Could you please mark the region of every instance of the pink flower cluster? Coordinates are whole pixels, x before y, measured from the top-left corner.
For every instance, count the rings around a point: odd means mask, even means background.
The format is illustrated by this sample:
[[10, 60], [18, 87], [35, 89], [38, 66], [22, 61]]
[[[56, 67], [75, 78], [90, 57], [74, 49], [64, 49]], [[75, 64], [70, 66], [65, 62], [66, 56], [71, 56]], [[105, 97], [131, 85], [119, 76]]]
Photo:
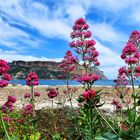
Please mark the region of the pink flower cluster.
[[92, 63], [96, 66], [99, 66], [100, 64], [97, 58], [99, 54], [95, 47], [93, 46], [97, 43], [92, 39], [87, 39], [90, 38], [92, 34], [91, 32], [87, 30], [89, 27], [85, 20], [82, 18], [81, 18], [79, 19], [75, 22], [73, 29], [73, 32], [71, 33], [71, 37], [73, 40], [70, 44], [71, 47], [74, 48], [75, 48], [75, 52], [82, 55], [82, 59], [83, 61], [87, 61], [88, 63]]
[[122, 53], [121, 58], [125, 60], [125, 63], [129, 64], [127, 65], [133, 64], [137, 64], [140, 58], [140, 53], [139, 55], [138, 49], [134, 44], [130, 43], [128, 43], [124, 48], [122, 51]]
[[7, 73], [7, 71], [11, 70], [10, 69], [10, 67], [9, 67], [7, 62], [3, 60], [0, 60], [0, 74]]
[[26, 84], [30, 86], [38, 85], [39, 84], [39, 80], [37, 74], [34, 72], [30, 72], [27, 77], [26, 80]]
[[30, 98], [31, 96], [31, 94], [29, 93], [25, 93], [24, 96], [25, 100], [26, 98]]
[[54, 89], [50, 89], [47, 94], [49, 98], [52, 98], [57, 97], [58, 93], [58, 91]]
[[122, 99], [124, 98], [124, 96], [128, 94], [130, 90], [129, 86], [128, 88], [127, 86], [129, 82], [128, 79], [129, 76], [131, 71], [130, 69], [126, 69], [126, 67], [121, 67], [118, 71], [118, 76], [116, 80], [115, 78], [114, 82], [117, 84], [115, 86], [117, 98], [118, 97]]
[[3, 116], [2, 118], [4, 122], [9, 122], [10, 123], [14, 121], [14, 119], [8, 116]]
[[85, 30], [89, 28], [88, 24], [86, 24], [86, 22], [83, 18], [79, 18], [81, 19], [75, 21], [75, 25], [73, 26], [73, 30], [80, 30], [85, 29]]
[[6, 102], [2, 107], [2, 112], [4, 113], [8, 113], [13, 111], [14, 109], [14, 104], [16, 101], [16, 97], [11, 95], [9, 95], [7, 101]]
[[[26, 98], [30, 98], [31, 96], [31, 94], [29, 93], [25, 93], [24, 96], [25, 100]], [[40, 97], [40, 92], [35, 92], [33, 93], [35, 97]]]
[[70, 36], [72, 37], [70, 38], [78, 38], [79, 37], [90, 38], [92, 34], [91, 32], [87, 30], [89, 27], [85, 20], [83, 18], [79, 18], [81, 19], [76, 20], [74, 26], [73, 27], [73, 31]]
[[140, 77], [140, 65], [139, 67], [140, 61], [140, 49], [139, 51], [140, 47], [139, 49], [140, 41], [140, 32], [138, 31], [133, 31], [131, 34], [127, 44], [126, 45], [123, 49], [122, 52], [121, 58], [125, 60], [125, 63], [127, 63], [129, 67], [127, 71], [125, 72], [128, 77], [129, 75], [130, 74], [131, 74], [135, 77], [133, 78], [137, 78]]
[[122, 109], [122, 105], [120, 101], [118, 101], [115, 99], [113, 99], [111, 104], [115, 106], [116, 108], [116, 110], [118, 110]]
[[140, 32], [136, 30], [132, 32], [129, 38], [128, 42], [134, 44], [136, 47], [139, 43], [140, 45]]
[[33, 105], [32, 104], [28, 104], [23, 107], [23, 112], [21, 113], [25, 116], [26, 115], [32, 115], [33, 113]]
[[92, 98], [96, 97], [96, 92], [94, 90], [90, 89], [91, 90], [84, 91], [82, 95], [83, 95], [85, 101], [87, 101], [91, 99]]
[[34, 96], [36, 97], [40, 97], [40, 92], [34, 92]]
[[127, 131], [128, 129], [128, 128], [125, 123], [121, 123], [120, 127], [123, 131]]
[[77, 81], [83, 83], [81, 84], [89, 83], [93, 83], [98, 80], [99, 80], [99, 76], [93, 73], [92, 73], [88, 75], [84, 74], [82, 74], [82, 76], [77, 78]]
[[58, 78], [64, 79], [62, 78], [67, 78], [65, 77], [69, 75], [67, 74], [69, 74], [76, 69], [76, 63], [78, 60], [78, 59], [72, 56], [72, 52], [68, 50], [66, 53], [66, 55], [65, 55], [63, 60], [62, 61], [60, 65], [60, 68], [62, 68], [63, 74], [58, 76], [60, 77]]
[[3, 60], [0, 60], [0, 86], [1, 88], [7, 86], [8, 85], [8, 81], [12, 79], [12, 77], [7, 73], [10, 69], [10, 68], [7, 62]]
[[136, 77], [140, 77], [140, 66], [136, 66], [135, 68], [135, 72], [134, 76]]
[[125, 67], [121, 67], [118, 71], [119, 74], [117, 75], [122, 76], [129, 76], [130, 72], [131, 74], [131, 69], [128, 68], [128, 69], [124, 66]]

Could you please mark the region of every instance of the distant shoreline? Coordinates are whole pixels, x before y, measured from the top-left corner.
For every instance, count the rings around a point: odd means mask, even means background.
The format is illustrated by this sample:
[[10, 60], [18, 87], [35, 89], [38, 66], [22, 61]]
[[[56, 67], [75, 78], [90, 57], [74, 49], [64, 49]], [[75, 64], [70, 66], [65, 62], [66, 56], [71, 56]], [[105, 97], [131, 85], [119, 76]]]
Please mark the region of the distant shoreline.
[[[34, 86], [37, 87], [66, 87], [66, 85], [37, 85], [39, 86]], [[9, 84], [8, 87], [30, 87], [27, 85], [17, 84], [13, 85], [15, 84]], [[103, 87], [107, 88], [105, 87], [109, 88], [113, 88], [115, 86], [111, 86], [99, 85], [92, 85], [92, 87], [98, 87], [105, 88]], [[68, 86], [75, 87], [83, 87], [83, 85], [70, 85]], [[135, 86], [133, 87], [137, 88], [140, 86]], [[126, 86], [131, 88], [131, 86], [130, 85]]]

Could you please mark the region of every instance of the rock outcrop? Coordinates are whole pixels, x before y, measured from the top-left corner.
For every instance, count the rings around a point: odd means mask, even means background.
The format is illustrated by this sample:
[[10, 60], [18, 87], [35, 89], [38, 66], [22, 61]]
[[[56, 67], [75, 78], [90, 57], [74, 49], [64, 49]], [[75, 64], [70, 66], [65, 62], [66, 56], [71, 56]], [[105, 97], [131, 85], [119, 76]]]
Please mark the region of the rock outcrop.
[[[29, 71], [35, 71], [38, 75], [40, 79], [58, 79], [58, 75], [62, 73], [62, 68], [59, 66], [60, 62], [48, 61], [12, 61], [14, 62], [10, 63], [11, 71], [10, 69], [10, 74], [17, 79], [21, 79], [25, 78]], [[103, 72], [104, 71], [101, 71], [97, 68], [93, 68], [93, 72], [99, 75], [100, 77], [100, 79], [107, 79]], [[82, 74], [83, 68], [80, 64], [78, 67], [78, 69], [72, 74]]]

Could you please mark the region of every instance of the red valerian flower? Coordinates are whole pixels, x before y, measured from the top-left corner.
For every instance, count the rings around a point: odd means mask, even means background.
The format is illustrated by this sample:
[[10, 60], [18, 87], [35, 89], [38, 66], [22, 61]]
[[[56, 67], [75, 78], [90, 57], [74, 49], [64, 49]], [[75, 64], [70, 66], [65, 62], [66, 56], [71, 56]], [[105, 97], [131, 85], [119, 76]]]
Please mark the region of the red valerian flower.
[[113, 99], [111, 104], [115, 106], [116, 108], [116, 110], [118, 110], [122, 109], [122, 105], [121, 102], [115, 99]]
[[11, 75], [7, 73], [6, 73], [4, 74], [3, 75], [3, 79], [9, 81], [12, 79]]
[[10, 70], [10, 68], [7, 62], [3, 60], [0, 59], [0, 75], [4, 73], [8, 73], [6, 72]]
[[[92, 34], [91, 31], [87, 30], [89, 27], [85, 20], [82, 18], [81, 18], [77, 20], [76, 21], [74, 25], [73, 30], [71, 34], [71, 38], [74, 39], [70, 44], [71, 47], [74, 48], [75, 48], [75, 52], [82, 55], [82, 60], [88, 62], [86, 63], [91, 63], [95, 65], [93, 66], [98, 66], [101, 64], [99, 63], [97, 58], [99, 54], [96, 50], [94, 46], [97, 43], [92, 39], [87, 39], [90, 38]], [[87, 28], [84, 28], [85, 27]]]
[[22, 124], [23, 124], [24, 120], [21, 118], [22, 119], [18, 119], [17, 122], [17, 123]]
[[131, 34], [127, 44], [126, 45], [123, 49], [122, 51], [121, 58], [124, 59], [125, 63], [129, 65], [134, 65], [139, 63], [140, 56], [138, 47], [140, 42], [140, 32], [136, 31], [133, 31], [135, 32], [131, 32], [133, 33]]
[[4, 122], [6, 122], [10, 123], [14, 121], [14, 119], [8, 116], [3, 116], [2, 118]]
[[0, 86], [1, 88], [5, 87], [9, 84], [7, 80], [0, 80]]
[[122, 49], [123, 54], [130, 55], [137, 52], [138, 50], [136, 46], [130, 43], [126, 45], [123, 50]]
[[4, 116], [2, 117], [3, 121], [7, 122], [9, 119], [9, 117], [8, 116]]
[[120, 128], [124, 131], [127, 131], [128, 129], [128, 128], [125, 123], [121, 123], [121, 124]]
[[38, 85], [39, 84], [39, 80], [37, 74], [34, 72], [30, 72], [27, 77], [26, 80], [26, 84], [30, 86]]
[[125, 61], [127, 64], [134, 64], [138, 63], [139, 59], [135, 57], [128, 57], [130, 58], [126, 58]]
[[0, 78], [1, 76], [0, 81], [0, 86], [1, 88], [6, 87], [9, 83], [7, 82], [13, 78], [7, 73], [10, 69], [10, 68], [7, 62], [3, 60], [0, 59]]
[[8, 102], [10, 102], [15, 103], [16, 101], [16, 97], [11, 95], [9, 95], [8, 98]]
[[23, 114], [24, 115], [28, 115], [26, 114], [31, 115], [33, 114], [33, 105], [32, 104], [28, 104], [24, 106], [23, 109], [22, 115]]
[[140, 42], [140, 32], [136, 30], [132, 32], [129, 38], [128, 43], [133, 43], [131, 44], [138, 45]]
[[31, 94], [29, 93], [25, 93], [24, 96], [24, 98], [30, 98], [31, 96]]
[[52, 89], [47, 93], [49, 94], [47, 94], [49, 98], [52, 98], [57, 97], [58, 93], [58, 91], [54, 89]]
[[8, 96], [7, 100], [4, 104], [3, 106], [2, 104], [2, 112], [4, 113], [8, 113], [13, 111], [14, 109], [14, 104], [16, 101], [16, 97], [11, 95], [9, 96]]
[[65, 58], [61, 61], [60, 66], [61, 70], [62, 68], [62, 75], [59, 75], [59, 78], [63, 78], [61, 79], [65, 78], [67, 78], [65, 77], [69, 78], [71, 77], [66, 77], [74, 70], [76, 69], [76, 64], [78, 60], [77, 58], [72, 56], [72, 52], [68, 50], [65, 54], [67, 54], [63, 57]]
[[116, 105], [120, 102], [115, 99], [113, 99], [111, 104], [116, 106]]
[[79, 24], [77, 25], [81, 24], [79, 25], [85, 25], [86, 23], [86, 21], [82, 18], [81, 18], [77, 20], [76, 19], [75, 24]]
[[34, 92], [34, 96], [37, 97], [41, 96], [40, 95], [40, 92]]
[[131, 73], [131, 69], [127, 69], [125, 66], [120, 68], [119, 67], [118, 74], [119, 72], [118, 76], [127, 76]]
[[134, 76], [136, 77], [140, 77], [140, 66], [136, 66], [135, 68], [135, 72]]
[[91, 40], [85, 40], [85, 42], [84, 43], [87, 48], [88, 48], [95, 45], [96, 43], [93, 39]]
[[77, 81], [83, 83], [83, 84], [87, 82], [93, 83], [94, 82], [98, 80], [99, 78], [99, 76], [93, 73], [94, 74], [85, 75], [87, 74], [82, 74], [82, 76], [78, 78], [77, 77]]
[[84, 100], [87, 101], [94, 97], [96, 97], [96, 92], [94, 90], [90, 89], [91, 90], [84, 91], [83, 94]]
[[136, 74], [137, 73], [140, 73], [140, 66], [137, 66], [135, 69]]

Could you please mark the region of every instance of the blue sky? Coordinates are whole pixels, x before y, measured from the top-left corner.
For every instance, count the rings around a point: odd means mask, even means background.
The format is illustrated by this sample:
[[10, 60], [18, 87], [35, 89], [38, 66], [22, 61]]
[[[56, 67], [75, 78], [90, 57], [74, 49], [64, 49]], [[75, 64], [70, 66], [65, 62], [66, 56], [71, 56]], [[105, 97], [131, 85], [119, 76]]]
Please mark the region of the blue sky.
[[70, 49], [69, 44], [71, 40], [69, 36], [70, 33], [75, 20], [80, 17], [85, 18], [89, 24], [91, 30], [93, 34], [92, 38], [96, 40], [96, 47], [100, 54], [99, 59], [101, 63], [100, 69], [103, 70], [106, 76], [111, 79], [115, 78], [117, 74], [117, 70], [119, 67], [124, 65], [119, 56], [130, 34], [134, 30], [140, 30], [140, 0], [78, 0], [0, 0], [0, 58], [8, 61], [19, 60], [41, 60], [60, 61], [63, 57], [66, 50]]

